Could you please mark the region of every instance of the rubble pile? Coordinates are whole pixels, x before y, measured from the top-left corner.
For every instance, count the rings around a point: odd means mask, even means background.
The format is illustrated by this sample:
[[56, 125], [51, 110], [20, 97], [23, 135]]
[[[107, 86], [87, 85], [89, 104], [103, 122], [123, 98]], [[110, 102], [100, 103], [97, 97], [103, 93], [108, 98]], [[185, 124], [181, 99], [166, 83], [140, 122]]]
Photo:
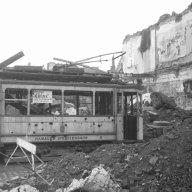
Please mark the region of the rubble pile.
[[10, 192], [19, 192], [17, 191], [22, 192], [27, 192], [25, 191], [32, 192], [40, 192], [38, 190], [33, 187], [32, 187], [29, 185], [23, 185], [19, 186], [15, 188], [14, 187], [11, 191], [10, 189]]
[[177, 106], [174, 100], [171, 98], [167, 96], [160, 92], [152, 92], [151, 95], [150, 95], [153, 106], [155, 109], [159, 109], [163, 107], [169, 108], [172, 109], [176, 107]]
[[192, 111], [186, 111], [180, 108], [166, 109], [168, 108], [161, 108], [158, 110], [153, 109], [152, 114], [151, 111], [150, 111], [145, 110], [143, 113], [144, 117], [144, 124], [157, 120], [162, 121], [177, 122], [185, 120], [187, 118], [192, 118]]
[[71, 184], [67, 188], [63, 189], [61, 188], [56, 191], [57, 192], [71, 192], [79, 190], [79, 191], [90, 192], [96, 192], [100, 191], [113, 192], [120, 192], [121, 189], [119, 185], [115, 183], [116, 182], [112, 180], [110, 173], [105, 170], [102, 166], [100, 166], [98, 167], [93, 169], [90, 175], [88, 176], [84, 179], [83, 178], [79, 180], [74, 179]]
[[[93, 187], [84, 189], [82, 187], [70, 188], [74, 186], [74, 183], [83, 186], [93, 174], [93, 170], [101, 170], [102, 174], [106, 175], [108, 181], [113, 181], [113, 184], [118, 188], [114, 188], [114, 192], [119, 192], [123, 191], [130, 192], [188, 192], [192, 191], [192, 117], [192, 113], [189, 111], [185, 111], [176, 108], [174, 109], [161, 109], [157, 111], [158, 115], [158, 120], [166, 120], [172, 123], [172, 128], [167, 132], [156, 138], [150, 138], [147, 140], [139, 143], [131, 144], [122, 143], [116, 144], [106, 144], [101, 146], [94, 151], [88, 154], [81, 152], [75, 152], [65, 155], [50, 163], [42, 170], [41, 175], [44, 178], [48, 181], [54, 180], [50, 186], [38, 177], [34, 175], [28, 179], [20, 181], [20, 184], [27, 184], [32, 186], [41, 192], [50, 191], [69, 191], [76, 192], [81, 191], [88, 192], [103, 191], [108, 192], [104, 185], [99, 189], [94, 190]], [[145, 123], [150, 122], [150, 118], [152, 118], [146, 114]], [[105, 179], [98, 177], [100, 181]]]
[[[126, 189], [130, 191], [138, 191], [142, 192], [147, 191], [153, 192], [158, 191], [170, 191], [183, 192], [192, 191], [192, 125], [187, 122], [177, 121], [177, 122], [171, 131], [157, 138], [153, 138], [147, 142], [132, 144], [107, 144], [100, 147], [95, 151], [89, 154], [79, 153], [63, 156], [57, 160], [49, 164], [42, 173], [42, 176], [48, 180], [55, 179], [52, 185], [52, 189], [67, 188], [74, 179], [80, 179], [90, 174], [91, 170], [100, 165], [101, 165], [110, 173], [112, 177], [119, 185], [122, 189]], [[41, 191], [38, 187], [43, 182], [38, 179], [33, 185]]]
[[143, 122], [144, 140], [147, 141], [154, 137], [150, 131], [148, 131], [148, 124], [153, 122], [156, 121], [166, 121], [171, 123], [173, 127], [177, 127], [180, 123], [181, 122], [187, 122], [187, 124], [190, 124], [192, 121], [192, 111], [187, 111], [180, 108], [175, 108], [169, 109], [165, 107], [163, 107], [158, 110], [152, 109], [154, 110], [150, 111], [144, 110], [143, 115]]

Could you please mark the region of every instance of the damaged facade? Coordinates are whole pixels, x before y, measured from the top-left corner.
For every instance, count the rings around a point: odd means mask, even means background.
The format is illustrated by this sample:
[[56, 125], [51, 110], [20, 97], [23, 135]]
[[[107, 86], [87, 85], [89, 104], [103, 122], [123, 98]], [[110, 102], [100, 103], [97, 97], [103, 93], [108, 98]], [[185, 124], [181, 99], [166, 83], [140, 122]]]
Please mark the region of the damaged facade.
[[134, 33], [136, 34], [126, 36], [123, 42], [123, 51], [127, 53], [122, 57], [118, 67], [118, 71], [122, 71], [125, 73], [140, 74], [146, 74], [142, 76], [142, 80], [146, 88], [146, 92], [158, 91], [163, 93], [166, 95], [174, 98], [176, 102], [178, 107], [185, 109], [192, 109], [192, 39], [192, 4], [185, 10], [179, 14], [173, 12], [172, 15], [166, 14], [160, 17], [159, 21], [155, 24], [140, 32]]

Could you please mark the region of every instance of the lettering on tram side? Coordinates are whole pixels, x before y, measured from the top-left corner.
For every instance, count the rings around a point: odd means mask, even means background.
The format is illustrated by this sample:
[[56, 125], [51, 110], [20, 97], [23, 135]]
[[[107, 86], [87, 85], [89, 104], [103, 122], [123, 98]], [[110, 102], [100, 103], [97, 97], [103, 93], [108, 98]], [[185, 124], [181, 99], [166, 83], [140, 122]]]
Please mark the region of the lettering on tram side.
[[37, 141], [52, 141], [51, 137], [49, 136], [37, 136], [37, 138], [36, 136], [34, 140]]
[[88, 140], [89, 138], [90, 137], [83, 135], [85, 136], [52, 136], [54, 137], [50, 136], [38, 136], [34, 137], [34, 141], [43, 141], [41, 142], [46, 141], [48, 142], [53, 141], [73, 141], [84, 140]]
[[73, 141], [78, 140], [87, 140], [88, 138], [88, 136], [58, 136], [57, 139], [57, 141], [68, 141], [75, 140]]

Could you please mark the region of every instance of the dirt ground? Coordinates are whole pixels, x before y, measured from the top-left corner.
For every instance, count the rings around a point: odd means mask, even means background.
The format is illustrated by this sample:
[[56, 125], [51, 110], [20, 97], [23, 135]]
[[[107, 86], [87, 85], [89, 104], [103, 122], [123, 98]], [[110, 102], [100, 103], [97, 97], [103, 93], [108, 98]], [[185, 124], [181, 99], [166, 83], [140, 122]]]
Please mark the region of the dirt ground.
[[[147, 112], [144, 113], [144, 140], [145, 141], [133, 144], [120, 143], [116, 144], [106, 144], [101, 146], [91, 153], [78, 152], [65, 155], [50, 163], [44, 168], [41, 174], [48, 182], [54, 179], [53, 183], [50, 186], [46, 184], [37, 176], [33, 175], [24, 180], [20, 179], [16, 180], [12, 186], [17, 186], [20, 184], [28, 184], [42, 191], [55, 191], [59, 188], [65, 188], [71, 183], [74, 178], [78, 179], [81, 178], [90, 172], [93, 168], [102, 164], [105, 169], [111, 173], [111, 177], [124, 189], [126, 189], [132, 192], [192, 192], [192, 115], [191, 111], [185, 111], [177, 108], [175, 109], [162, 109], [157, 112], [158, 116], [153, 117]], [[167, 121], [171, 122], [172, 128], [162, 135], [154, 136], [148, 129], [147, 124], [151, 123], [153, 119]]]

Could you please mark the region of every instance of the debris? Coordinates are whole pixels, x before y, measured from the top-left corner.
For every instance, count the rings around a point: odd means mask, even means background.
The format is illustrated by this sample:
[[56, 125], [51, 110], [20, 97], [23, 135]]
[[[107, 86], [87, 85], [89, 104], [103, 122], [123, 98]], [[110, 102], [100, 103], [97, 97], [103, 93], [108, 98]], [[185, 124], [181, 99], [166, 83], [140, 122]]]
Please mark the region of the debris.
[[32, 176], [33, 177], [29, 177], [28, 182], [28, 184], [33, 185], [34, 185], [36, 181], [36, 177]]
[[160, 92], [152, 92], [150, 96], [152, 101], [153, 106], [155, 109], [159, 109], [163, 107], [169, 108], [172, 109], [176, 107], [176, 105], [175, 101], [167, 96]]
[[8, 192], [8, 190], [4, 190], [0, 189], [0, 192]]
[[[144, 192], [147, 191], [151, 192], [168, 191], [176, 191], [181, 192], [192, 191], [192, 165], [191, 161], [192, 157], [192, 140], [192, 127], [190, 123], [186, 121], [182, 121], [183, 117], [192, 115], [192, 111], [185, 111], [178, 108], [168, 110], [166, 109], [157, 111], [158, 115], [158, 122], [153, 122], [153, 125], [158, 126], [163, 126], [167, 127], [172, 126], [168, 133], [162, 134], [155, 138], [150, 137], [141, 143], [130, 144], [120, 143], [103, 145], [88, 154], [81, 152], [71, 153], [67, 155], [65, 154], [56, 160], [48, 164], [40, 175], [47, 180], [54, 177], [54, 182], [50, 185], [45, 184], [39, 177], [34, 175], [31, 179], [25, 179], [22, 183], [29, 184], [42, 191], [42, 183], [47, 186], [46, 191], [53, 192], [51, 191], [63, 192], [71, 186], [70, 190], [75, 190], [79, 191], [80, 186], [82, 191], [85, 190], [90, 191], [91, 187], [95, 186], [94, 190], [102, 188], [103, 191], [109, 191], [109, 186], [113, 186], [111, 190], [121, 192], [134, 191]], [[148, 116], [144, 114], [144, 134], [146, 137], [147, 132]]]
[[0, 187], [1, 189], [4, 185], [4, 183], [2, 182], [0, 182]]
[[155, 174], [155, 171], [152, 166], [146, 166], [145, 168], [144, 166], [143, 172], [146, 174], [150, 175]]
[[72, 192], [78, 189], [82, 189], [83, 185], [84, 187], [85, 181], [83, 179], [77, 180], [78, 179], [74, 179], [70, 185], [69, 186], [69, 187], [64, 189], [63, 192]]
[[175, 139], [177, 137], [170, 133], [166, 135], [166, 138], [171, 139]]
[[12, 181], [15, 180], [19, 179], [19, 176], [16, 176], [11, 178]]
[[40, 191], [35, 188], [29, 185], [22, 185], [20, 186], [19, 186], [10, 190], [10, 192], [19, 192], [17, 191], [22, 192], [38, 192]]
[[167, 121], [154, 121], [153, 124], [157, 126], [171, 126], [171, 123]]
[[[94, 168], [89, 176], [84, 179], [79, 179], [81, 180], [74, 179], [70, 185], [62, 191], [67, 192], [72, 192], [76, 190], [88, 191], [95, 192], [101, 191], [110, 192], [119, 192], [121, 188], [120, 187], [119, 185], [114, 183], [111, 179], [110, 173], [100, 166], [101, 167]], [[63, 190], [59, 189], [55, 192], [59, 192]]]
[[158, 158], [159, 157], [156, 156], [152, 157], [149, 161], [150, 164], [155, 165], [158, 160]]
[[126, 159], [124, 160], [127, 161], [131, 161], [129, 160], [133, 157], [131, 155], [127, 155]]

